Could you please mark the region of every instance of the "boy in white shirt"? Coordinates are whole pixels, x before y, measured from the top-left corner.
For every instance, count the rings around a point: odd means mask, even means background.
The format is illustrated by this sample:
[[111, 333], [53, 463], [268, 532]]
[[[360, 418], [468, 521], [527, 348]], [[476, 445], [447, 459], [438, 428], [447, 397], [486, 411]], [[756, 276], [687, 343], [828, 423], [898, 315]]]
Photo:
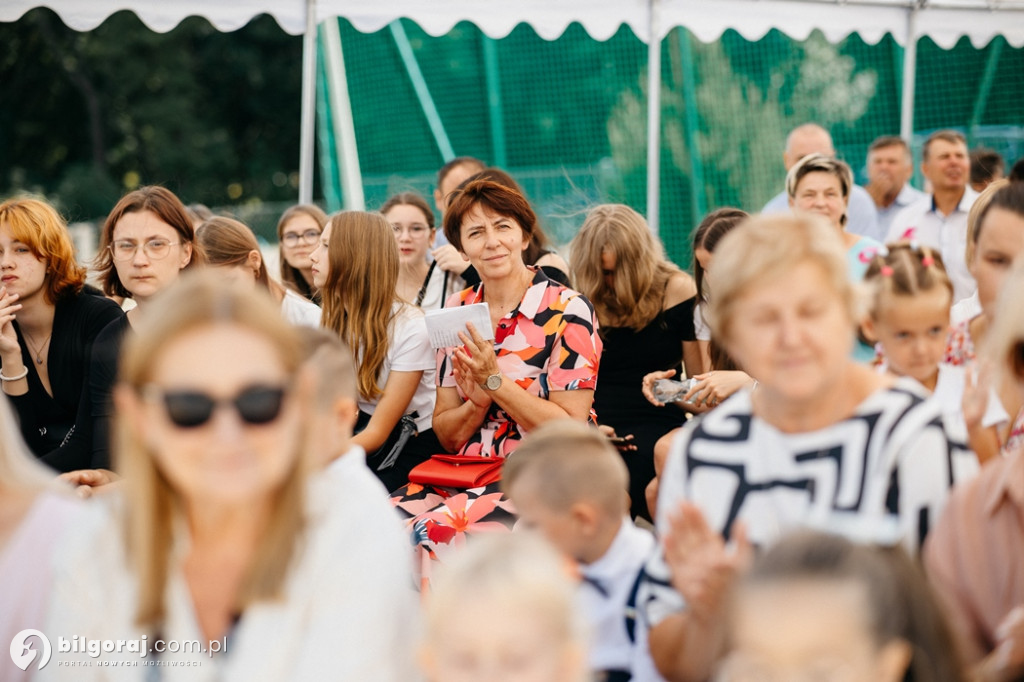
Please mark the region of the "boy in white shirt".
[[536, 529], [558, 549], [578, 562], [580, 577], [577, 600], [591, 631], [589, 665], [596, 678], [612, 682], [649, 682], [660, 681], [647, 647], [647, 625], [641, 621], [636, 606], [637, 591], [644, 562], [656, 546], [652, 533], [636, 527], [628, 517], [628, 472], [619, 454], [606, 438], [595, 429], [573, 420], [552, 421], [534, 430], [507, 460], [503, 472], [503, 487], [516, 506], [523, 527]]

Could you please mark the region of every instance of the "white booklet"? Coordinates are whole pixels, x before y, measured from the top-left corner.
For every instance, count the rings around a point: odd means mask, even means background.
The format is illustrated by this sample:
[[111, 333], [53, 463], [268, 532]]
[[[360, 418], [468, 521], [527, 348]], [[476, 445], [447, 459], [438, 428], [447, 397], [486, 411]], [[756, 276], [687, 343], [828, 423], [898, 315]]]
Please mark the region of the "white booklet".
[[466, 326], [466, 322], [472, 322], [478, 334], [485, 340], [494, 340], [494, 336], [487, 303], [478, 303], [468, 305], [429, 310], [425, 314], [425, 320], [431, 345], [435, 349], [458, 346], [462, 344], [458, 336], [459, 331], [469, 336]]

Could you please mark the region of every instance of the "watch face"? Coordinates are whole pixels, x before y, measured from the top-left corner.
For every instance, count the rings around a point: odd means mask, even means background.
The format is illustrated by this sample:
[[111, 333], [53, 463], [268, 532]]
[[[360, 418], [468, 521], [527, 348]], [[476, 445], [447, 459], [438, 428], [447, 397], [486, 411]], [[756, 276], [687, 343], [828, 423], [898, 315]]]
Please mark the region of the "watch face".
[[496, 390], [500, 387], [502, 382], [502, 378], [500, 374], [496, 374], [488, 377], [486, 381], [486, 385], [487, 389], [492, 390]]

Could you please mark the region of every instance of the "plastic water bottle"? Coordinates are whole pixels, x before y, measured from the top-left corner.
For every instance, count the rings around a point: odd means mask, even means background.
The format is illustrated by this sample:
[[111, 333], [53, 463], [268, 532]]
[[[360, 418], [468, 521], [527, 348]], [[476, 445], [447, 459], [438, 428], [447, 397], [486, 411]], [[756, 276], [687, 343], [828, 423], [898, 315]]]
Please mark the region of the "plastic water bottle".
[[665, 403], [669, 403], [681, 401], [687, 392], [691, 389], [696, 379], [690, 378], [683, 381], [678, 381], [670, 379], [660, 379], [655, 382], [653, 386], [653, 393], [655, 398], [660, 402]]

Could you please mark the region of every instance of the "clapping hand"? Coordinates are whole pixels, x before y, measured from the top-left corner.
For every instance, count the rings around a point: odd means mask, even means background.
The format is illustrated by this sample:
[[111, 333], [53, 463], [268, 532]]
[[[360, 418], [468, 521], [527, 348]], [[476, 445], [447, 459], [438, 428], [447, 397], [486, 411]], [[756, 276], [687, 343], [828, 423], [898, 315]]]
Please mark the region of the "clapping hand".
[[664, 538], [665, 558], [670, 570], [672, 586], [685, 598], [690, 614], [702, 621], [712, 621], [719, 616], [727, 594], [739, 572], [746, 569], [752, 558], [752, 548], [747, 538], [745, 526], [737, 521], [733, 526], [734, 548], [728, 548], [722, 536], [710, 527], [700, 509], [691, 503], [683, 502], [669, 520], [669, 528]]

